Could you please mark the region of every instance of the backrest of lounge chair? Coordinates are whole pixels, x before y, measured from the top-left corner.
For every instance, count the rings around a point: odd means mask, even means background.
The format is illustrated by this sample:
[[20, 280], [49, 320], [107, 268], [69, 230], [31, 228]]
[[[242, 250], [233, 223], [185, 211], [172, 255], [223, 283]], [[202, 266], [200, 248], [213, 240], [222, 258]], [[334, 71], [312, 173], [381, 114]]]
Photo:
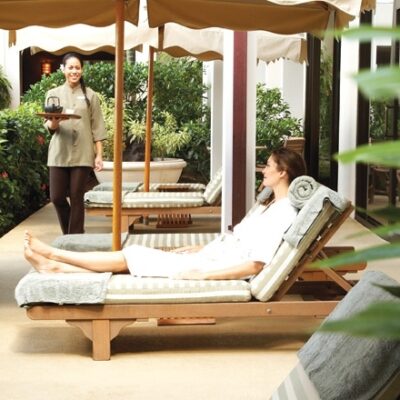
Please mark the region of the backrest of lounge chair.
[[213, 205], [216, 203], [221, 196], [222, 190], [222, 169], [219, 169], [214, 175], [213, 177], [207, 185], [204, 191], [203, 196], [204, 199], [208, 204]]
[[[303, 208], [299, 213], [291, 227], [302, 226], [309, 225], [301, 238], [298, 238], [299, 232], [294, 235], [289, 232], [286, 235], [287, 240], [283, 240], [270, 265], [266, 266], [251, 282], [251, 290], [254, 297], [261, 301], [267, 301], [273, 297], [279, 288], [279, 293], [285, 293], [285, 289], [284, 280], [287, 287], [289, 283], [288, 276], [291, 275], [291, 281], [296, 279], [304, 268], [305, 264], [310, 261], [315, 257], [334, 231], [341, 225], [343, 219], [342, 216], [347, 216], [351, 208], [350, 202], [346, 202], [343, 210], [339, 210], [333, 206], [331, 202], [326, 198], [321, 209], [317, 214], [311, 211], [315, 203], [320, 200], [321, 191], [332, 192], [327, 188], [323, 187], [320, 192], [316, 191], [305, 204]], [[306, 225], [303, 221], [311, 216], [313, 221], [308, 220]], [[293, 237], [297, 239], [293, 243]]]

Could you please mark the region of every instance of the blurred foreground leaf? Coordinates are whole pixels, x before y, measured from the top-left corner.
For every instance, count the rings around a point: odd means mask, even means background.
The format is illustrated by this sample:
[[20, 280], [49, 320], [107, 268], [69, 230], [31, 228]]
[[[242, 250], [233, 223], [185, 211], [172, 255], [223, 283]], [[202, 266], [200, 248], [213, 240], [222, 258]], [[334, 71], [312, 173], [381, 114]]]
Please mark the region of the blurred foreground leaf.
[[360, 91], [369, 99], [376, 100], [392, 99], [398, 97], [400, 93], [400, 68], [393, 66], [386, 67], [382, 67], [374, 71], [366, 70], [360, 72], [354, 76], [354, 78], [359, 87]]
[[369, 145], [369, 144], [361, 146], [355, 149], [341, 153], [335, 156], [338, 161], [344, 163], [357, 162], [380, 165], [389, 167], [398, 168], [400, 167], [400, 141], [386, 141], [386, 142]]
[[400, 28], [384, 27], [365, 25], [360, 25], [360, 27], [347, 29], [335, 34], [343, 38], [359, 40], [361, 42], [369, 42], [374, 39], [383, 38], [387, 38], [396, 40], [400, 40]]
[[371, 337], [383, 339], [387, 339], [400, 340], [400, 303], [390, 302], [378, 302], [370, 305], [364, 310], [347, 319], [326, 322], [321, 326], [320, 331], [325, 332], [341, 332], [355, 336]]
[[321, 260], [311, 264], [311, 267], [316, 268], [322, 268], [335, 267], [355, 263], [364, 262], [383, 259], [390, 259], [400, 257], [400, 243], [394, 243], [390, 244], [386, 244], [379, 246], [364, 249], [352, 252], [347, 252], [337, 256], [327, 259]]
[[387, 236], [392, 237], [396, 235], [400, 235], [400, 221], [399, 223], [391, 224], [387, 226], [380, 226], [376, 228], [371, 229], [368, 231], [353, 234], [347, 237], [351, 238], [363, 236], [368, 234], [372, 232], [373, 233], [377, 235], [383, 236]]

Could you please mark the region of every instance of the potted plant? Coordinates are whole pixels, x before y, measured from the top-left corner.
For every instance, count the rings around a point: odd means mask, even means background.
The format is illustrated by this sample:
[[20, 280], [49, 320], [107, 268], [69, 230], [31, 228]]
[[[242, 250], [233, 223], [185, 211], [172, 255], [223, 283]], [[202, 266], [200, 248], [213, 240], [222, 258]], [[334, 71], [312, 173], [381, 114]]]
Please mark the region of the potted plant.
[[[190, 133], [186, 130], [178, 130], [175, 118], [168, 112], [161, 113], [165, 123], [154, 123], [152, 130], [152, 160], [150, 164], [150, 178], [151, 182], [177, 182], [186, 163], [183, 159], [173, 158], [178, 150], [190, 142]], [[143, 181], [144, 173], [144, 156], [145, 126], [145, 122], [134, 120], [127, 111], [124, 116], [123, 142], [124, 146], [122, 167], [123, 171], [123, 181], [139, 182]], [[112, 181], [113, 161], [112, 163], [113, 151], [114, 106], [112, 99], [105, 100], [103, 97], [102, 102], [102, 108], [106, 124], [108, 134], [108, 138], [104, 143], [104, 166], [102, 171], [96, 172], [96, 176], [99, 182]]]

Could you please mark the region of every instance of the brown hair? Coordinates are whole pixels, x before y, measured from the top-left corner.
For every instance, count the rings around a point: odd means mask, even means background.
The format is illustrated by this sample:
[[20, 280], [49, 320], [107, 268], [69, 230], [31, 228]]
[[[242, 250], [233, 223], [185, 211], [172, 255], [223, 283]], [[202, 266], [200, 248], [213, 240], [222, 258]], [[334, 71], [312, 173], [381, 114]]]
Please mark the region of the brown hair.
[[[79, 60], [81, 66], [83, 69], [83, 60], [81, 56], [79, 54], [75, 53], [69, 53], [65, 54], [62, 60], [62, 64], [64, 65], [64, 68], [66, 63], [70, 58], [75, 58]], [[88, 107], [90, 107], [90, 101], [87, 96], [86, 86], [84, 82], [83, 77], [81, 76], [79, 81], [81, 86], [81, 88], [85, 98], [85, 101]]]
[[289, 184], [297, 177], [306, 174], [306, 167], [305, 162], [302, 156], [298, 153], [292, 150], [285, 148], [282, 148], [272, 151], [271, 156], [277, 165], [278, 171], [286, 171], [288, 176]]

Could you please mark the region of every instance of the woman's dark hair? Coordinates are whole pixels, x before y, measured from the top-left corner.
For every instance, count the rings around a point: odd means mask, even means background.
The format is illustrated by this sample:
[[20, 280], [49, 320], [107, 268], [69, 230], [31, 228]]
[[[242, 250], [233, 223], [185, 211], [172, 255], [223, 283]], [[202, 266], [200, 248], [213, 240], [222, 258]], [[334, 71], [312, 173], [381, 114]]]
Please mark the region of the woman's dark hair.
[[[64, 66], [65, 67], [67, 61], [72, 58], [75, 58], [79, 60], [81, 67], [83, 67], [83, 60], [81, 56], [77, 53], [68, 53], [66, 54], [65, 54], [62, 60], [62, 63]], [[86, 85], [85, 85], [83, 77], [81, 75], [80, 80], [80, 82], [81, 88], [85, 98], [85, 101], [88, 107], [90, 106], [90, 102], [87, 96]]]
[[306, 167], [305, 162], [302, 156], [298, 153], [292, 150], [285, 148], [282, 148], [272, 151], [271, 156], [277, 165], [278, 171], [286, 171], [288, 175], [289, 184], [297, 177], [306, 174]]

